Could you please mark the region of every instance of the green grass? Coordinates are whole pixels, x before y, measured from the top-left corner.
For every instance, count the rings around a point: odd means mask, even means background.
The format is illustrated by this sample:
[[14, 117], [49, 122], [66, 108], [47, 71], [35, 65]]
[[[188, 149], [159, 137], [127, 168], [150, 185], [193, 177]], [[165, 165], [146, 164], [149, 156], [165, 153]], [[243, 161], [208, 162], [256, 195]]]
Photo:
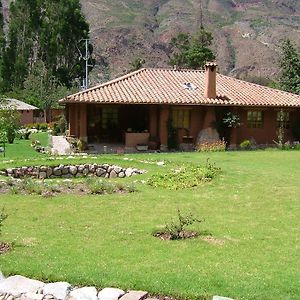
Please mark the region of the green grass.
[[44, 156], [46, 155], [42, 155], [34, 150], [30, 145], [32, 140], [38, 140], [40, 141], [42, 146], [47, 146], [48, 144], [48, 134], [44, 132], [40, 132], [40, 133], [31, 134], [29, 140], [25, 140], [16, 138], [13, 144], [6, 144], [6, 151], [5, 156], [4, 158], [3, 153], [0, 153], [0, 166], [1, 164], [1, 160], [3, 163], [3, 161], [11, 159], [21, 160], [33, 158], [39, 158]]
[[[126, 180], [133, 181], [146, 178], [158, 172], [165, 172], [175, 164], [188, 162], [204, 164], [208, 156], [222, 168], [222, 174], [212, 181], [196, 188], [176, 191], [151, 188], [141, 183], [136, 184], [140, 192], [121, 195], [70, 196], [64, 195], [46, 199], [39, 196], [0, 195], [0, 207], [4, 206], [9, 216], [3, 227], [3, 240], [15, 243], [14, 251], [0, 258], [0, 269], [6, 274], [21, 274], [48, 281], [63, 280], [79, 285], [114, 286], [126, 289], [145, 289], [156, 295], [170, 295], [195, 299], [210, 299], [211, 295], [217, 294], [238, 299], [299, 299], [300, 291], [299, 280], [300, 276], [299, 265], [300, 260], [299, 241], [300, 233], [299, 170], [300, 151], [258, 151], [254, 152], [196, 153], [125, 155], [133, 161], [126, 161], [123, 157], [108, 155], [88, 159], [92, 162], [113, 162], [120, 165], [130, 165], [148, 170], [147, 174]], [[209, 231], [216, 240], [224, 241], [224, 245], [209, 244], [200, 238], [191, 240], [165, 241], [154, 238], [150, 233], [159, 229], [175, 215], [178, 207], [183, 213], [192, 211], [196, 216], [206, 218], [204, 223], [194, 225], [192, 229]], [[166, 167], [141, 162], [146, 160], [152, 161], [167, 160]]]

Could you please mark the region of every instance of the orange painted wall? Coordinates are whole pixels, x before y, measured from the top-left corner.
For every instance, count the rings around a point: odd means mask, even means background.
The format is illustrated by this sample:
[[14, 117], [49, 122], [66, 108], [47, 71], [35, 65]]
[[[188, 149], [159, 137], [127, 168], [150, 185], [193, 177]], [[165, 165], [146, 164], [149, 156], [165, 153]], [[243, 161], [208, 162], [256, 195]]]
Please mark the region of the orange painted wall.
[[32, 124], [33, 122], [33, 110], [21, 110], [23, 111], [19, 111], [21, 115], [21, 125]]

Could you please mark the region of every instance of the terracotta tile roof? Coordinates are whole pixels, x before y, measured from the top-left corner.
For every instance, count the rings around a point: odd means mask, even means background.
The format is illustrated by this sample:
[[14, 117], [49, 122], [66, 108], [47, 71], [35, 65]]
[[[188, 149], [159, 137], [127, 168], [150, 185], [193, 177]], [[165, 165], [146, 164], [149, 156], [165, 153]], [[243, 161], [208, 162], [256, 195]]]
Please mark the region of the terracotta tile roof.
[[136, 71], [116, 79], [69, 96], [59, 101], [63, 104], [70, 103], [95, 103], [128, 104], [166, 104], [197, 105], [216, 105], [239, 106], [257, 106], [300, 107], [300, 96], [286, 92], [262, 86], [219, 74], [217, 74], [217, 97], [214, 99], [208, 99], [204, 97], [204, 79], [205, 71], [197, 70], [152, 69], [149, 68]]

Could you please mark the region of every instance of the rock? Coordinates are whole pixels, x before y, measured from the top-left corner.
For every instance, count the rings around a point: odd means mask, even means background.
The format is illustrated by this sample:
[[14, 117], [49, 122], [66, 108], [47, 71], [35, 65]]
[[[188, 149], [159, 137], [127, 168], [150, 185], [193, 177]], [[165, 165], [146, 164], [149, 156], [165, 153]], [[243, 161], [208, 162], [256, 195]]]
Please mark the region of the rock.
[[41, 179], [46, 179], [47, 177], [47, 173], [43, 171], [39, 173], [38, 178]]
[[52, 174], [53, 170], [52, 172], [52, 168], [47, 168], [47, 178], [49, 178]]
[[89, 173], [89, 168], [85, 168], [82, 173], [83, 173], [84, 177], [85, 176]]
[[216, 142], [220, 140], [218, 132], [215, 128], [210, 127], [205, 129], [204, 129], [199, 132], [197, 139], [197, 144], [206, 142], [208, 143], [212, 143]]
[[55, 167], [53, 170], [53, 174], [56, 176], [61, 176], [62, 174], [61, 168], [59, 167]]
[[79, 288], [74, 290], [70, 292], [66, 299], [71, 300], [98, 300], [97, 295], [97, 291], [95, 287], [82, 287], [84, 288]]
[[64, 299], [69, 293], [72, 289], [72, 287], [69, 283], [65, 282], [54, 282], [56, 283], [52, 283], [46, 284], [43, 288], [43, 294], [50, 294], [54, 296], [58, 299]]
[[0, 272], [0, 281], [1, 283], [4, 279], [5, 281], [5, 277], [1, 271]]
[[147, 298], [148, 294], [148, 292], [144, 291], [129, 291], [129, 292], [120, 298], [120, 299], [125, 300], [142, 300], [146, 298]]
[[118, 166], [113, 166], [114, 171], [117, 173], [121, 172], [122, 168]]
[[8, 169], [6, 170], [7, 174], [9, 174], [10, 175], [14, 173], [14, 170], [12, 169]]
[[126, 293], [123, 290], [115, 288], [105, 288], [100, 291], [99, 291], [98, 295], [98, 299], [101, 300], [117, 300]]
[[132, 176], [133, 170], [132, 168], [128, 168], [125, 170], [125, 174], [127, 178], [128, 177]]
[[234, 300], [234, 299], [226, 297], [218, 296], [213, 296], [213, 300]]
[[37, 290], [45, 285], [43, 282], [36, 280], [29, 279], [25, 277], [18, 275], [14, 275], [16, 276], [11, 276], [0, 282], [0, 292], [10, 293], [14, 296], [16, 296], [22, 293], [32, 292], [36, 292]]
[[22, 300], [41, 300], [45, 297], [44, 296], [43, 294], [39, 294], [31, 292], [27, 292], [29, 293], [22, 294], [21, 299]]
[[96, 175], [99, 177], [104, 177], [104, 176], [106, 172], [106, 170], [102, 168], [98, 168], [96, 171]]
[[118, 175], [119, 178], [124, 178], [126, 176], [125, 173], [126, 172], [120, 172]]
[[114, 178], [118, 177], [118, 176], [114, 169], [110, 172], [109, 178]]
[[40, 169], [40, 171], [45, 172], [46, 172], [48, 168], [45, 166], [41, 166]]
[[65, 175], [69, 173], [69, 168], [66, 166], [62, 168], [62, 174]]
[[77, 171], [77, 167], [75, 166], [71, 166], [69, 167], [69, 171], [72, 175], [76, 175]]
[[82, 173], [85, 167], [83, 166], [85, 165], [79, 165], [78, 168], [78, 172], [81, 172]]

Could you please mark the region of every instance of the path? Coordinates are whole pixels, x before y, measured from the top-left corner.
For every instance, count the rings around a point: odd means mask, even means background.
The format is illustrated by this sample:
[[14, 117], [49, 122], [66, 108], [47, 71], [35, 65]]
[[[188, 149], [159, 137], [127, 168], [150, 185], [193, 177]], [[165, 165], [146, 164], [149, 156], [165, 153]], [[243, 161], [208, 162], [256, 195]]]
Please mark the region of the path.
[[52, 151], [51, 149], [52, 154], [64, 155], [68, 155], [72, 153], [72, 151], [70, 145], [67, 141], [64, 136], [52, 136]]

